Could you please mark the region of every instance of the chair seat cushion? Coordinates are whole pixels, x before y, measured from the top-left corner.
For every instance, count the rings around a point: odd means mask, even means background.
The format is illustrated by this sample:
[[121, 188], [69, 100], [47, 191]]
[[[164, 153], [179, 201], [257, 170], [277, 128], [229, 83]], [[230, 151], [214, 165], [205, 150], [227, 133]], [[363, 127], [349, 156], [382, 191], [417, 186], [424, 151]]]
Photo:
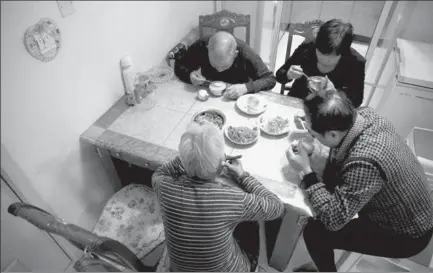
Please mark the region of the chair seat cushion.
[[159, 204], [156, 195], [151, 188], [142, 185], [130, 184], [119, 191], [110, 198], [105, 206], [99, 219], [94, 228], [93, 232], [98, 235], [107, 237], [118, 241], [126, 246], [140, 259], [144, 257], [165, 240], [165, 236]]

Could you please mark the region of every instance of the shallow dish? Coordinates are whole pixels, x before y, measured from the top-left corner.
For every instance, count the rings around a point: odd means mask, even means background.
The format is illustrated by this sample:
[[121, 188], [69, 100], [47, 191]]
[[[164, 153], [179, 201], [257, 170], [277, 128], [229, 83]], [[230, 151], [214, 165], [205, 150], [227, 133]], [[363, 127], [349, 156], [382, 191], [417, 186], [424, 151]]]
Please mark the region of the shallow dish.
[[233, 143], [239, 145], [248, 145], [252, 144], [258, 140], [260, 134], [260, 130], [257, 123], [249, 122], [251, 123], [239, 124], [235, 124], [227, 126], [224, 131], [227, 138], [229, 140]]
[[266, 111], [268, 104], [267, 100], [263, 97], [255, 94], [248, 94], [242, 96], [237, 99], [236, 104], [239, 110], [240, 110], [244, 113], [250, 115], [258, 115]]
[[215, 109], [208, 109], [197, 113], [192, 117], [192, 121], [195, 122], [201, 123], [206, 121], [211, 123], [215, 125], [221, 130], [226, 122], [226, 117], [222, 111]]
[[259, 118], [259, 126], [262, 131], [269, 135], [276, 136], [282, 135], [288, 133], [290, 128], [290, 122], [288, 118], [277, 115], [272, 116], [268, 115], [264, 115]]

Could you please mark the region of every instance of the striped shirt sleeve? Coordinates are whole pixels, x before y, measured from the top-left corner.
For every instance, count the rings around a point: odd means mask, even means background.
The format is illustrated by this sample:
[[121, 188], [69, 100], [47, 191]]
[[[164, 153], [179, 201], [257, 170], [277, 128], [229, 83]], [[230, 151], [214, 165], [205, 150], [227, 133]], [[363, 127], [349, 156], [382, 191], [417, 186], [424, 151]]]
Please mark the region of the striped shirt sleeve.
[[334, 193], [330, 193], [326, 188], [324, 183], [320, 182], [313, 173], [304, 177], [306, 184], [308, 184], [306, 191], [309, 197], [310, 202], [314, 210], [317, 214], [317, 218], [323, 223], [328, 230], [335, 231], [339, 230], [345, 226], [369, 201], [381, 188], [384, 181], [376, 167], [372, 163], [364, 161], [352, 161], [344, 166], [342, 172], [342, 178], [343, 184], [335, 188]]
[[157, 190], [160, 184], [160, 183], [164, 181], [164, 179], [172, 179], [180, 176], [186, 173], [179, 156], [178, 155], [175, 159], [162, 165], [156, 169], [152, 177], [152, 187]]
[[244, 205], [242, 215], [242, 220], [248, 221], [249, 220], [272, 220], [277, 218], [281, 216], [284, 212], [284, 205], [279, 198], [268, 190], [258, 181], [252, 176], [249, 176], [240, 181], [240, 184], [244, 189], [247, 193], [245, 194]]

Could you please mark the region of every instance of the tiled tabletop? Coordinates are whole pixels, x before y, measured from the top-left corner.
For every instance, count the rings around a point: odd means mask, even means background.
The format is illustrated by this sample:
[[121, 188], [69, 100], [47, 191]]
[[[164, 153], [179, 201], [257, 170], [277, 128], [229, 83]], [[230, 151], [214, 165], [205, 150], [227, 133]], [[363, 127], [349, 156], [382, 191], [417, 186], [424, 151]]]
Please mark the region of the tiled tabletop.
[[[109, 150], [112, 155], [116, 157], [137, 165], [153, 169], [177, 156], [177, 147], [181, 136], [195, 113], [210, 108], [221, 110], [226, 116], [227, 120], [226, 125], [241, 123], [248, 120], [253, 121], [259, 116], [249, 116], [242, 113], [236, 106], [236, 102], [227, 100], [222, 97], [210, 97], [207, 101], [203, 102], [196, 99], [197, 88], [179, 81], [174, 80], [167, 83], [159, 84], [150, 100], [145, 100], [136, 106], [128, 107], [125, 102], [125, 97], [121, 98], [85, 132], [81, 135], [81, 139], [103, 149]], [[297, 188], [295, 196], [289, 194], [299, 179], [296, 174], [292, 172], [285, 155], [285, 151], [289, 146], [287, 135], [279, 137], [271, 137], [261, 132], [259, 139], [254, 145], [247, 147], [238, 146], [231, 143], [226, 138], [226, 154], [243, 154], [242, 161], [244, 168], [254, 175], [270, 190], [277, 194], [285, 203], [303, 214], [312, 215], [312, 212], [301, 190]], [[268, 101], [268, 109], [264, 114], [278, 113], [290, 117], [301, 109], [301, 102], [293, 98], [269, 92], [260, 92], [259, 95], [265, 97]]]

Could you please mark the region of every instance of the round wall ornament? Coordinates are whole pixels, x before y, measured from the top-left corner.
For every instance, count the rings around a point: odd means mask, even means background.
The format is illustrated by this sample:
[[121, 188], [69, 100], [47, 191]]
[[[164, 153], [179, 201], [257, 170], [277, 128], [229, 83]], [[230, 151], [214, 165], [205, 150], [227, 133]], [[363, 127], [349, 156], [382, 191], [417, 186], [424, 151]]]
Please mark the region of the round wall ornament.
[[24, 36], [24, 44], [26, 48], [30, 55], [37, 59], [41, 61], [46, 62], [50, 61], [55, 58], [60, 49], [61, 40], [60, 31], [54, 21], [48, 18], [43, 18], [38, 22], [32, 26], [27, 29]]

